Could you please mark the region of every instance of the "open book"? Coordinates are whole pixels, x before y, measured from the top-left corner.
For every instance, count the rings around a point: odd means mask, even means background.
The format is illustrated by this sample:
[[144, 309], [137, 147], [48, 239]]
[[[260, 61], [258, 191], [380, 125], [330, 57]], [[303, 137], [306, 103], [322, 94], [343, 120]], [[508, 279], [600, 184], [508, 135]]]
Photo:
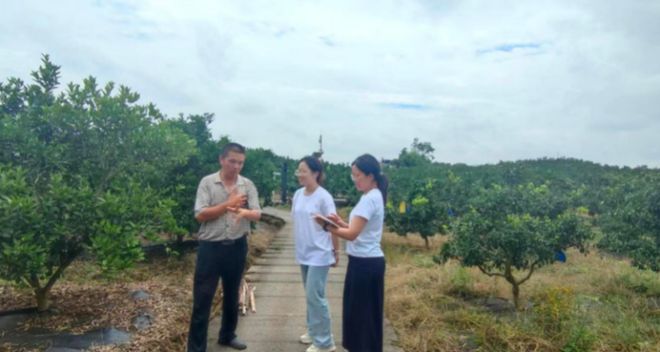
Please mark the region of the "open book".
[[321, 220], [324, 223], [330, 225], [328, 226], [333, 226], [337, 228], [340, 228], [339, 224], [320, 214], [316, 213], [317, 214], [313, 214], [313, 218]]

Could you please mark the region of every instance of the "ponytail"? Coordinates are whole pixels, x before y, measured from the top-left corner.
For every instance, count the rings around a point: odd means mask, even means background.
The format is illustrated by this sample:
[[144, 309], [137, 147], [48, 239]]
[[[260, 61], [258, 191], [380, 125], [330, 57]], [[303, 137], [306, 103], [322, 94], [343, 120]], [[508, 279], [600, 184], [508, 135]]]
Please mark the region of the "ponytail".
[[384, 204], [388, 203], [387, 202], [387, 193], [389, 182], [388, 178], [383, 173], [379, 173], [379, 174], [375, 176], [376, 181], [378, 185], [378, 189], [379, 189], [382, 195]]

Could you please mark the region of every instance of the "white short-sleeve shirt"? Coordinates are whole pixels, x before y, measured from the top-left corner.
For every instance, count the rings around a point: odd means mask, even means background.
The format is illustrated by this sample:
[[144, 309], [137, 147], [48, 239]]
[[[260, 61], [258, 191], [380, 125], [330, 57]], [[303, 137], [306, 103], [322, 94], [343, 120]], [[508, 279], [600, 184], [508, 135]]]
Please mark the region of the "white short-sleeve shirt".
[[333, 199], [329, 192], [320, 185], [311, 195], [305, 195], [305, 188], [298, 189], [293, 196], [292, 207], [292, 213], [296, 251], [296, 259], [299, 264], [314, 266], [327, 266], [335, 263], [335, 258], [333, 253], [332, 236], [329, 232], [325, 232], [315, 221], [312, 216], [318, 213], [326, 216], [330, 214], [336, 213], [336, 210]]
[[356, 216], [362, 217], [368, 221], [362, 231], [355, 240], [347, 242], [346, 247], [347, 254], [357, 257], [383, 257], [384, 255], [380, 245], [382, 237], [384, 220], [384, 204], [382, 194], [379, 189], [375, 188], [362, 195], [357, 204], [350, 213], [351, 220]]

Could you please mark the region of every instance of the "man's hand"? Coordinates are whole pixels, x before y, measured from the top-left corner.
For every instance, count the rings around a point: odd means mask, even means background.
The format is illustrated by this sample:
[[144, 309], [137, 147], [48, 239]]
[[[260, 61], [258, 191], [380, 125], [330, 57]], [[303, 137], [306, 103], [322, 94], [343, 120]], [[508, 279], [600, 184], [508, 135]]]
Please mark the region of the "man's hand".
[[226, 211], [233, 213], [237, 224], [241, 219], [245, 219], [251, 221], [259, 221], [261, 214], [260, 210], [256, 210], [239, 207], [228, 207]]
[[235, 215], [234, 216], [235, 223], [239, 223], [241, 219], [245, 216], [248, 211], [249, 210], [241, 207], [228, 207], [227, 210]]
[[232, 211], [230, 208], [240, 208], [246, 205], [247, 203], [247, 195], [239, 193], [236, 189], [230, 193], [228, 200], [226, 202], [229, 210]]
[[231, 211], [230, 208], [239, 208], [247, 206], [247, 195], [239, 193], [235, 188], [233, 191], [229, 193], [228, 199], [224, 203], [217, 204], [203, 208], [195, 217], [197, 221], [201, 223], [215, 219], [221, 216], [226, 213]]

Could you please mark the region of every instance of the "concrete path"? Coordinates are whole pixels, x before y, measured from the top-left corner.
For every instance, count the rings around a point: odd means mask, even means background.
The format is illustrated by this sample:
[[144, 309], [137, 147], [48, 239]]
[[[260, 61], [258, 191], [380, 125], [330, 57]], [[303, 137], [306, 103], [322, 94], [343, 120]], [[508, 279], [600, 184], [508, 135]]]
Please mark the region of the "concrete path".
[[[267, 207], [266, 212], [284, 219], [287, 223], [278, 233], [268, 249], [249, 270], [247, 278], [255, 287], [257, 313], [248, 312], [246, 316], [239, 316], [238, 336], [247, 343], [248, 347], [246, 351], [261, 352], [304, 352], [308, 346], [298, 342], [299, 336], [305, 332], [306, 303], [299, 266], [295, 262], [295, 251], [290, 212]], [[332, 327], [338, 352], [345, 351], [341, 346], [342, 336], [341, 326], [342, 316], [342, 301], [343, 283], [346, 269], [347, 259], [343, 253], [338, 267], [331, 268], [326, 291], [331, 309]], [[208, 351], [234, 351], [231, 349], [217, 345], [217, 336], [221, 320], [216, 316], [209, 325]], [[392, 342], [396, 340], [396, 336], [388, 321], [385, 321], [384, 352], [402, 352], [400, 348], [393, 346]]]

